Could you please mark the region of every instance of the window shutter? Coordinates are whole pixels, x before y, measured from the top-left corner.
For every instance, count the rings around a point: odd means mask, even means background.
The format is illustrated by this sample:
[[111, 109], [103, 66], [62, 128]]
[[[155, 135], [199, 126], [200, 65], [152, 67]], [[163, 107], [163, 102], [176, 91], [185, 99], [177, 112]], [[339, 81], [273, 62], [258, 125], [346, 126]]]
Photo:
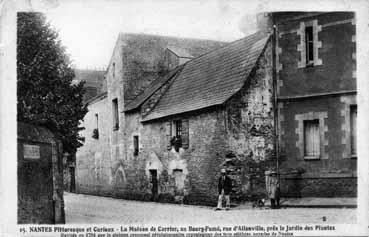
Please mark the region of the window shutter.
[[166, 123], [166, 129], [167, 145], [167, 149], [169, 150], [171, 149], [171, 145], [172, 131], [172, 125], [170, 121]]
[[188, 119], [184, 119], [183, 121], [182, 119], [182, 133], [181, 137], [182, 141], [182, 146], [185, 150], [186, 149], [189, 147], [189, 121]]

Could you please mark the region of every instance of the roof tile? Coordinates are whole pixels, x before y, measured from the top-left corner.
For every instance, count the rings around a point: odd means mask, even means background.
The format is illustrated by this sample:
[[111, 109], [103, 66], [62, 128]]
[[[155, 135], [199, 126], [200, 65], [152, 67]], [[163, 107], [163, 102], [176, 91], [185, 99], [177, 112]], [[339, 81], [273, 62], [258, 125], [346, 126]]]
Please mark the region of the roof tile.
[[216, 105], [222, 104], [242, 87], [249, 74], [254, 67], [266, 44], [269, 37], [257, 33], [229, 44], [222, 48], [210, 52], [192, 60], [187, 63], [168, 90], [163, 96], [151, 113], [144, 117], [143, 121], [151, 120], [171, 115], [200, 109]]

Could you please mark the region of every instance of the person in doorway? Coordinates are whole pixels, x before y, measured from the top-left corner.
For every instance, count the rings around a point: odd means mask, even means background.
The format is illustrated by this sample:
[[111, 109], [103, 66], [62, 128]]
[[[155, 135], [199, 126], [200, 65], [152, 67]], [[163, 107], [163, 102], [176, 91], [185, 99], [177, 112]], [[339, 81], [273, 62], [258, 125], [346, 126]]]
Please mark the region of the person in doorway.
[[227, 176], [225, 168], [221, 169], [221, 175], [218, 182], [218, 189], [219, 193], [218, 202], [216, 210], [221, 210], [222, 208], [222, 203], [224, 197], [226, 201], [226, 210], [229, 210], [230, 206], [230, 194], [232, 187], [232, 182], [230, 178], [230, 177]]
[[273, 171], [270, 174], [270, 176], [267, 185], [268, 191], [267, 189], [268, 195], [268, 196], [270, 199], [271, 203], [271, 207], [272, 209], [279, 208], [279, 200], [280, 202], [279, 193], [279, 182], [277, 174], [277, 172]]

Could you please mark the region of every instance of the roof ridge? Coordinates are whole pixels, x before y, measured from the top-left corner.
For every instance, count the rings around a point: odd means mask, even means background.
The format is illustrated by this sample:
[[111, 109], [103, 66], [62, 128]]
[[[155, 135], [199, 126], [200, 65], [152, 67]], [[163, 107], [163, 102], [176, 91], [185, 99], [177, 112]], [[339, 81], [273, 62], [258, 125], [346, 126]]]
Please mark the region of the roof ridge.
[[162, 38], [163, 38], [182, 39], [187, 40], [208, 41], [220, 43], [224, 43], [227, 44], [230, 42], [224, 41], [215, 40], [211, 39], [207, 39], [195, 38], [178, 36], [168, 35], [151, 34], [145, 33], [141, 33], [125, 32], [121, 32], [123, 31], [119, 32], [119, 36], [125, 36], [123, 35], [132, 36], [146, 36]]
[[[219, 50], [221, 50], [227, 47], [231, 47], [232, 46], [240, 41], [245, 40], [247, 38], [252, 38], [250, 37], [260, 35], [263, 33], [260, 31], [258, 31], [254, 33], [239, 39], [234, 41], [230, 42], [227, 44], [218, 48], [211, 50], [199, 56], [195, 57], [188, 62], [192, 62], [198, 59], [211, 53], [215, 52]], [[268, 34], [267, 34], [262, 38], [268, 37]]]

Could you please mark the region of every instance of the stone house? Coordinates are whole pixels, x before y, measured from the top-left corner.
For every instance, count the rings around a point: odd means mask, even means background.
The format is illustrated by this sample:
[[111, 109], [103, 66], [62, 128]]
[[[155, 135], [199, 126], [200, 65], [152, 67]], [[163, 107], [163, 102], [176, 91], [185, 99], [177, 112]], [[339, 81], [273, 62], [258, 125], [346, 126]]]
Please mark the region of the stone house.
[[300, 197], [305, 196], [322, 196], [326, 197], [345, 196], [356, 196], [357, 188], [356, 118], [357, 114], [356, 60], [355, 23], [355, 15], [351, 12], [315, 12], [305, 13], [281, 12], [268, 15], [276, 26], [276, 75], [278, 95], [278, 118], [281, 184], [282, 193], [286, 196]]
[[[234, 200], [241, 200], [249, 198], [253, 195], [262, 195], [264, 188], [264, 171], [275, 163], [274, 148], [274, 133], [272, 63], [272, 47], [269, 34], [257, 33], [228, 44], [218, 42], [181, 39], [143, 35], [120, 35], [106, 74], [107, 82], [107, 91], [89, 102], [89, 112], [85, 117], [83, 134], [86, 138], [86, 144], [77, 151], [77, 175], [76, 180], [78, 192], [121, 197], [129, 199], [152, 200], [198, 204], [214, 204], [217, 197], [217, 184], [220, 168], [226, 166], [234, 179]], [[91, 136], [94, 129], [98, 129], [100, 136], [96, 139]], [[172, 145], [173, 136], [179, 141], [177, 149]]]
[[[265, 171], [272, 169], [279, 170], [282, 196], [293, 197], [322, 196], [328, 197], [345, 196], [356, 196], [357, 189], [356, 158], [356, 116], [355, 15], [349, 12], [337, 12], [325, 13], [277, 12], [258, 15], [259, 32], [228, 44], [219, 42], [146, 35], [120, 34], [106, 73], [107, 90], [88, 102], [89, 111], [84, 120], [85, 130], [81, 133], [86, 139], [85, 145], [77, 151], [76, 179], [78, 192], [134, 199], [211, 205], [215, 203], [217, 195], [217, 180], [221, 166], [227, 168], [233, 180], [232, 200], [237, 202], [265, 196]], [[96, 129], [99, 135], [92, 137]]]

